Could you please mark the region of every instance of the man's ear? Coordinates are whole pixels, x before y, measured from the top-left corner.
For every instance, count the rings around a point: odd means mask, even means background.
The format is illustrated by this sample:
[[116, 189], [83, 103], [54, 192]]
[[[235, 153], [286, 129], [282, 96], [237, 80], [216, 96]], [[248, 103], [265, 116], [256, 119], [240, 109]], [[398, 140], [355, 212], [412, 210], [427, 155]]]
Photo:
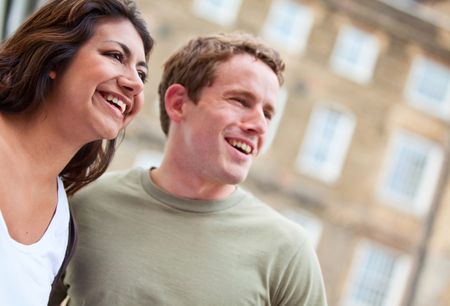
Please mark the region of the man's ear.
[[184, 115], [184, 105], [189, 101], [189, 97], [187, 93], [187, 89], [183, 85], [179, 84], [173, 84], [166, 89], [165, 98], [165, 108], [168, 115], [171, 121], [177, 122], [181, 121]]

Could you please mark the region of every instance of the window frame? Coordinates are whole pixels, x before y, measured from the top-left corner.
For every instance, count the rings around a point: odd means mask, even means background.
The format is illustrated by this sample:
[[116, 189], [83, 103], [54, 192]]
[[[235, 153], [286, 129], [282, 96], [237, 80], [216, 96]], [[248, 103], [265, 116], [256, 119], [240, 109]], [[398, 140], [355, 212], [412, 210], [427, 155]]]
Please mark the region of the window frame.
[[[296, 167], [301, 173], [315, 178], [329, 184], [335, 183], [341, 177], [342, 171], [353, 137], [356, 127], [356, 116], [349, 110], [340, 105], [327, 103], [317, 103], [312, 110], [302, 143], [296, 161]], [[330, 143], [324, 143], [328, 147], [327, 156], [324, 162], [317, 161], [314, 157], [319, 151], [319, 143], [323, 143], [323, 139], [322, 135], [326, 134], [327, 122], [322, 121], [332, 112], [339, 114], [340, 123], [336, 123], [341, 127], [334, 126], [337, 133], [334, 133]]]
[[[450, 67], [440, 63], [430, 58], [423, 56], [417, 56], [412, 62], [410, 71], [406, 85], [404, 95], [407, 101], [410, 105], [435, 117], [450, 121]], [[432, 78], [427, 73], [437, 72], [440, 73], [447, 74], [447, 85], [446, 90], [443, 94], [444, 98], [441, 100], [434, 99], [421, 91], [422, 81], [426, 82]]]
[[[392, 135], [385, 158], [384, 165], [381, 174], [382, 174], [379, 185], [378, 196], [385, 204], [401, 211], [418, 216], [423, 216], [427, 214], [429, 210], [436, 191], [440, 176], [441, 169], [444, 161], [444, 151], [441, 145], [433, 141], [412, 133], [403, 129], [399, 129]], [[418, 182], [417, 193], [413, 198], [408, 198], [407, 195], [401, 193], [389, 185], [395, 179], [391, 176], [398, 172], [395, 161], [401, 159], [395, 154], [401, 154], [400, 150], [406, 150], [412, 147], [412, 153], [422, 153], [426, 158], [426, 166], [421, 172], [421, 177]], [[403, 156], [402, 161], [406, 160]], [[403, 174], [408, 177], [411, 175]]]
[[[314, 13], [312, 8], [306, 5], [290, 0], [279, 0], [273, 2], [262, 28], [261, 35], [262, 36], [273, 44], [279, 45], [288, 52], [295, 54], [301, 53], [305, 50], [314, 22]], [[289, 32], [286, 34], [280, 30], [280, 23], [285, 23], [290, 23]], [[294, 13], [294, 7], [296, 11]]]
[[221, 1], [221, 6], [216, 7], [210, 2], [213, 0], [194, 0], [192, 4], [192, 10], [195, 15], [201, 18], [220, 25], [225, 26], [230, 26], [235, 23], [240, 10], [242, 4], [242, 0], [227, 0]]
[[30, 7], [31, 1], [21, 0], [23, 1], [12, 1], [9, 6], [9, 9], [6, 4], [5, 11], [4, 30], [5, 34], [5, 38], [6, 38], [12, 35], [23, 22], [30, 13]]
[[[410, 277], [412, 266], [412, 259], [410, 255], [403, 254], [391, 248], [369, 239], [363, 239], [356, 247], [354, 254], [352, 263], [341, 303], [342, 306], [400, 306]], [[365, 303], [356, 299], [355, 294], [361, 283], [367, 286], [367, 282], [371, 279], [376, 279], [380, 277], [379, 275], [367, 275], [363, 270], [369, 269], [362, 265], [368, 261], [369, 252], [374, 250], [379, 251], [391, 256], [395, 265], [391, 271], [392, 272], [384, 299], [381, 304]]]
[[[372, 79], [380, 51], [380, 44], [379, 40], [375, 35], [351, 25], [344, 25], [340, 28], [330, 59], [330, 65], [332, 70], [339, 75], [360, 84], [368, 84]], [[352, 61], [346, 58], [346, 54], [356, 45], [355, 39], [362, 39], [364, 42], [359, 49], [360, 49], [355, 55], [356, 59]]]

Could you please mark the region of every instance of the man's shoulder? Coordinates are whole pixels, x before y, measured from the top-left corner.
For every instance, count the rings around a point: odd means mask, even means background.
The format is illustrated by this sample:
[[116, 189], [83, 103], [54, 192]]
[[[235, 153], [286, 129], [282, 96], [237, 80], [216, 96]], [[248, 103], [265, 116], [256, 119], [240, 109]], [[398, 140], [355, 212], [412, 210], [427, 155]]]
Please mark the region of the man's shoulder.
[[147, 170], [143, 168], [137, 167], [133, 168], [132, 168], [107, 172], [103, 175], [96, 181], [94, 181], [94, 185], [96, 182], [101, 183], [119, 181], [125, 180], [127, 181], [131, 179], [139, 179], [143, 172], [147, 172]]
[[264, 227], [264, 231], [274, 237], [279, 242], [285, 244], [299, 246], [303, 244], [307, 235], [302, 226], [290, 220], [264, 201], [256, 197], [250, 193], [248, 193], [249, 205], [248, 204], [249, 213], [253, 215], [260, 220], [261, 225]]
[[123, 190], [128, 189], [132, 186], [139, 185], [142, 174], [146, 170], [142, 168], [131, 168], [131, 169], [116, 171], [107, 172], [99, 178], [93, 182], [83, 188], [78, 192], [74, 196], [70, 201], [73, 202], [84, 201], [88, 199], [94, 199], [98, 195], [104, 196], [111, 195], [122, 192]]

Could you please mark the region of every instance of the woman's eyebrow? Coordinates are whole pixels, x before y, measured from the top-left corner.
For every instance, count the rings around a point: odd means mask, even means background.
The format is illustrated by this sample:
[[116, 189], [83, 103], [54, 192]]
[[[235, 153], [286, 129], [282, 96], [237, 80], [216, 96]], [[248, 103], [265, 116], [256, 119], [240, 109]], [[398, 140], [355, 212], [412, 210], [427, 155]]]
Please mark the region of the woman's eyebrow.
[[[122, 50], [128, 58], [129, 56], [130, 58], [131, 52], [127, 45], [124, 44], [118, 41], [114, 40], [108, 40], [105, 42], [111, 42], [116, 44], [120, 46]], [[144, 61], [139, 61], [137, 64], [137, 66], [143, 67], [148, 70], [148, 67], [146, 62]]]

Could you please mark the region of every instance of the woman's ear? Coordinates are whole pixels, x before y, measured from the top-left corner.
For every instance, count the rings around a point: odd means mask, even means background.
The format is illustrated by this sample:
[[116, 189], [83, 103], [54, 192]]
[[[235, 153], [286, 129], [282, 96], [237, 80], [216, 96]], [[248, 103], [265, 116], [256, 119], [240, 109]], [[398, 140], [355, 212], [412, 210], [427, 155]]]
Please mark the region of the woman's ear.
[[53, 70], [48, 73], [48, 74], [50, 78], [50, 79], [54, 80], [56, 77], [56, 71]]
[[176, 122], [180, 122], [184, 115], [184, 104], [190, 100], [187, 94], [187, 89], [183, 85], [179, 84], [173, 84], [166, 89], [165, 98], [165, 108], [168, 115], [171, 121]]

